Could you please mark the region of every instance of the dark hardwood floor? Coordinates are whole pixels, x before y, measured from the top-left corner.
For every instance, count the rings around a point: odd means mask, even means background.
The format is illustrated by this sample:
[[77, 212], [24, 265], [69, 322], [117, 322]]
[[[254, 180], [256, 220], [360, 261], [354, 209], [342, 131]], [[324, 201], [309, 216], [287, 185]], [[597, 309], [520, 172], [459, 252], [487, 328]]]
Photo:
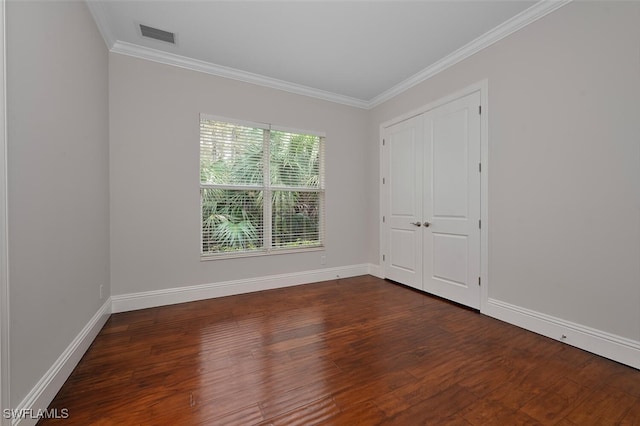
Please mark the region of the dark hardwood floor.
[[640, 375], [639, 371], [412, 290], [369, 276], [340, 280], [112, 315], [49, 408], [68, 409], [68, 420], [45, 420], [39, 424], [118, 425], [377, 425], [538, 425], [640, 425]]

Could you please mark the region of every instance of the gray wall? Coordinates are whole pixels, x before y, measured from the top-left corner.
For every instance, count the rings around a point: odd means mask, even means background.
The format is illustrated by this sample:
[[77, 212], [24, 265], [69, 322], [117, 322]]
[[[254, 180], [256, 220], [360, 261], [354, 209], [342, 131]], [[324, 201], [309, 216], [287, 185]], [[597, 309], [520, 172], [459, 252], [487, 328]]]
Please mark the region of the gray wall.
[[109, 295], [108, 118], [108, 55], [106, 47], [84, 2], [9, 2], [7, 6], [7, 69], [9, 250], [10, 262], [10, 308], [11, 406], [16, 407], [102, 305], [105, 300], [99, 300], [99, 285], [105, 285], [104, 294]]
[[[110, 166], [111, 212], [111, 276], [114, 295], [202, 284], [365, 263], [368, 238], [365, 218], [369, 215], [364, 196], [366, 169], [366, 127], [367, 111], [147, 61], [112, 53], [110, 57]], [[326, 132], [326, 251], [222, 260], [200, 261], [199, 138], [199, 113], [274, 124], [293, 128]], [[327, 255], [326, 266], [321, 265], [321, 255]]]
[[[640, 337], [640, 27], [640, 2], [574, 2], [543, 18], [481, 52], [374, 109], [369, 117], [369, 212], [379, 212], [378, 132], [381, 123], [487, 78], [489, 85], [489, 297], [638, 341]], [[377, 215], [369, 215], [372, 238], [368, 255], [371, 263], [377, 263], [379, 246]]]

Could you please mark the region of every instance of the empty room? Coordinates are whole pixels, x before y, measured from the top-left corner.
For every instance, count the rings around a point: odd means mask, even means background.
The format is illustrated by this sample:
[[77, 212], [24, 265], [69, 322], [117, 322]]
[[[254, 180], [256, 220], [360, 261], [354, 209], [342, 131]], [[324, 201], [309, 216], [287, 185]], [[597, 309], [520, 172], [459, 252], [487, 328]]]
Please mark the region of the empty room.
[[402, 425], [639, 425], [640, 419], [640, 1], [533, 0], [495, 1], [384, 1], [0, 0], [0, 76], [0, 391], [1, 425]]

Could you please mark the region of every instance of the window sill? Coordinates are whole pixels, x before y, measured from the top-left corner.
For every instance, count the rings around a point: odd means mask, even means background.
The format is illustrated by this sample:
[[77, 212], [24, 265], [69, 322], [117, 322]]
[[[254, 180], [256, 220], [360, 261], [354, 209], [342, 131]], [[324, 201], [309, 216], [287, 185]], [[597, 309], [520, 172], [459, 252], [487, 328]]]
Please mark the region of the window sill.
[[303, 253], [310, 252], [325, 251], [326, 247], [323, 245], [305, 248], [283, 249], [276, 249], [247, 252], [231, 253], [209, 254], [201, 254], [200, 261], [204, 261], [221, 260], [239, 258], [255, 257], [277, 255]]

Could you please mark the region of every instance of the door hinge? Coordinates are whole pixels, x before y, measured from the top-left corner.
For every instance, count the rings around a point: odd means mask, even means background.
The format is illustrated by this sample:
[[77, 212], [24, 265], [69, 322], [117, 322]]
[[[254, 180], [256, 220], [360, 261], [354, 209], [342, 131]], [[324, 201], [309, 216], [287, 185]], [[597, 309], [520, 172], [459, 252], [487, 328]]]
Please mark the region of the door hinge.
[[479, 172], [483, 171], [481, 169], [481, 163], [479, 163]]
[[481, 277], [478, 277], [478, 285], [481, 286]]
[[478, 109], [479, 113], [480, 116], [481, 114], [481, 104]]
[[384, 223], [385, 223], [385, 219], [386, 219], [384, 215], [382, 219], [384, 220], [382, 220], [383, 222]]
[[385, 258], [385, 257], [384, 253], [382, 256], [383, 263], [386, 259]]
[[383, 139], [382, 144], [384, 147], [385, 145], [385, 139]]
[[383, 176], [382, 180], [382, 184], [383, 184], [387, 183], [385, 181], [385, 179]]
[[479, 229], [481, 229], [481, 220], [477, 221], [479, 222]]

